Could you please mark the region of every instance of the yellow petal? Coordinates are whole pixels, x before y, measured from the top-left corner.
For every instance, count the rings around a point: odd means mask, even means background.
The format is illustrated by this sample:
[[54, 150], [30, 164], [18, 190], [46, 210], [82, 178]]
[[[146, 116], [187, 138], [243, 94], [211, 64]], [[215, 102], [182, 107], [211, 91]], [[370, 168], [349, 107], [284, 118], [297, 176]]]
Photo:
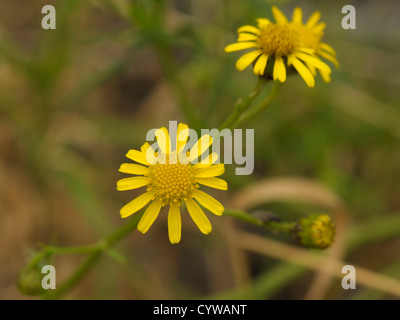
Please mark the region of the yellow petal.
[[147, 203], [151, 201], [154, 196], [154, 192], [146, 192], [133, 200], [127, 204], [122, 208], [121, 207], [120, 213], [122, 218], [125, 218], [138, 211], [144, 207]]
[[253, 41], [257, 40], [258, 36], [253, 34], [245, 33], [239, 33], [238, 39], [237, 40], [238, 42], [243, 41]]
[[260, 18], [256, 19], [258, 26], [258, 28], [262, 28], [266, 26], [271, 23], [270, 20], [269, 20], [265, 18]]
[[258, 50], [247, 53], [240, 58], [239, 58], [236, 63], [236, 68], [240, 71], [244, 70], [247, 66], [251, 64], [262, 52], [261, 50]]
[[320, 60], [320, 59], [310, 55], [304, 53], [298, 52], [296, 52], [295, 55], [298, 58], [312, 65], [316, 68], [325, 72], [326, 73], [331, 73], [331, 70], [328, 65]]
[[296, 7], [293, 12], [292, 18], [292, 22], [295, 23], [303, 24], [302, 23], [302, 9], [300, 7]]
[[126, 157], [134, 161], [145, 165], [149, 165], [149, 162], [147, 161], [146, 154], [145, 154], [142, 152], [137, 150], [131, 149], [131, 151], [130, 149], [126, 155]]
[[225, 47], [225, 52], [231, 52], [238, 51], [251, 48], [257, 48], [258, 46], [259, 45], [255, 42], [237, 42], [239, 43], [234, 43], [229, 45]]
[[318, 51], [318, 55], [319, 55], [325, 59], [334, 63], [336, 68], [339, 68], [339, 63], [336, 58], [329, 54], [323, 51]]
[[146, 177], [132, 177], [130, 178], [126, 178], [122, 179], [117, 182], [117, 190], [122, 191], [136, 189], [144, 186], [148, 184], [148, 178]]
[[141, 150], [141, 151], [146, 157], [147, 162], [150, 164], [156, 164], [157, 162], [157, 158], [155, 154], [154, 150], [150, 145], [150, 144], [146, 142], [146, 143], [142, 145]]
[[288, 23], [287, 17], [284, 15], [282, 11], [275, 6], [272, 7], [272, 11], [275, 21], [279, 24], [284, 24]]
[[147, 175], [149, 172], [149, 168], [144, 166], [130, 163], [124, 163], [120, 166], [119, 171], [119, 172], [131, 174], [140, 175]]
[[252, 33], [258, 35], [260, 32], [261, 31], [257, 28], [253, 26], [249, 25], [246, 25], [241, 27], [236, 31], [239, 33], [243, 32], [247, 32]]
[[158, 145], [162, 153], [166, 154], [171, 152], [171, 143], [168, 131], [164, 126], [163, 128], [157, 129], [155, 133], [157, 140]]
[[319, 23], [314, 27], [313, 28], [313, 32], [317, 34], [323, 34], [323, 32], [326, 27], [326, 23], [322, 22], [320, 23]]
[[178, 153], [183, 152], [183, 150], [186, 144], [187, 140], [189, 136], [189, 127], [185, 124], [179, 123], [177, 130], [177, 149], [176, 149]]
[[262, 54], [258, 59], [254, 66], [253, 70], [256, 75], [262, 76], [264, 73], [268, 60], [268, 55], [264, 54]]
[[296, 51], [298, 51], [310, 54], [312, 55], [315, 54], [315, 50], [310, 48], [304, 47], [300, 47], [296, 48]]
[[273, 78], [274, 80], [278, 80], [283, 83], [284, 82], [286, 81], [286, 68], [284, 63], [282, 57], [278, 56], [276, 56], [274, 66], [273, 74]]
[[194, 145], [191, 149], [190, 151], [189, 160], [190, 162], [202, 155], [210, 146], [211, 145], [213, 140], [211, 136], [209, 135], [203, 135]]
[[203, 168], [202, 168], [196, 171], [195, 173], [195, 177], [198, 178], [209, 178], [218, 176], [222, 175], [225, 171], [225, 169], [224, 164], [218, 164]]
[[316, 25], [319, 20], [321, 16], [321, 13], [318, 11], [317, 11], [313, 13], [310, 17], [306, 23], [306, 26], [309, 28], [311, 28]]
[[181, 216], [179, 206], [180, 205], [176, 203], [171, 205], [170, 206], [168, 214], [168, 229], [169, 239], [172, 244], [175, 244], [180, 242], [181, 236]]
[[336, 51], [329, 45], [325, 43], [320, 42], [319, 47], [320, 49], [325, 51], [332, 55], [332, 56], [336, 57]]
[[309, 64], [310, 63], [304, 62], [306, 66], [310, 71], [314, 77], [317, 75], [317, 70], [314, 66]]
[[307, 86], [311, 88], [315, 86], [315, 80], [312, 74], [308, 68], [299, 60], [295, 57], [293, 56], [289, 56], [288, 58], [288, 62], [294, 66], [294, 67], [300, 75], [304, 80], [306, 82]]
[[145, 143], [141, 146], [141, 152], [145, 154], [147, 151], [147, 150], [150, 146], [151, 145], [147, 142]]
[[214, 178], [198, 178], [196, 179], [198, 183], [203, 185], [217, 189], [224, 190], [228, 190], [228, 186], [226, 181], [219, 178]]
[[326, 73], [320, 70], [320, 73], [323, 79], [323, 80], [325, 83], [329, 83], [331, 80], [331, 78], [330, 73]]
[[207, 209], [213, 213], [217, 215], [222, 215], [224, 211], [224, 208], [222, 204], [218, 201], [206, 193], [202, 191], [197, 189], [192, 192], [193, 195], [198, 202]]
[[146, 233], [149, 229], [158, 216], [159, 213], [162, 206], [162, 202], [160, 201], [153, 201], [155, 202], [151, 203], [149, 207], [147, 208], [139, 222], [137, 228], [141, 233]]
[[195, 169], [199, 169], [211, 166], [213, 164], [218, 160], [218, 154], [214, 152], [206, 158], [201, 160], [198, 164], [193, 165], [194, 170]]
[[207, 234], [211, 232], [212, 231], [212, 227], [210, 222], [206, 215], [204, 213], [202, 209], [191, 199], [188, 199], [184, 202], [186, 202], [186, 206], [191, 217], [199, 229], [202, 233]]

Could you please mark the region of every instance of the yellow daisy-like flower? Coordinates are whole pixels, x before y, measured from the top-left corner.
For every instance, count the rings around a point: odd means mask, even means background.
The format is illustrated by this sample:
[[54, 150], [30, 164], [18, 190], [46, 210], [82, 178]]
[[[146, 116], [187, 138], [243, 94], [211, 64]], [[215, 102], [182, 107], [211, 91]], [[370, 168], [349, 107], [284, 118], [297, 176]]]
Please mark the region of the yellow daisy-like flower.
[[198, 163], [194, 164], [212, 144], [212, 136], [206, 135], [201, 137], [188, 152], [184, 152], [189, 134], [189, 129], [187, 125], [180, 123], [177, 129], [175, 151], [171, 147], [171, 140], [167, 129], [163, 127], [155, 131], [159, 152], [155, 152], [147, 142], [142, 146], [140, 151], [130, 149], [126, 156], [137, 163], [123, 163], [118, 171], [138, 176], [118, 180], [116, 188], [120, 191], [136, 189], [142, 187], [146, 187], [146, 192], [125, 205], [120, 211], [121, 217], [124, 218], [129, 216], [143, 208], [150, 202], [138, 224], [137, 228], [141, 233], [146, 233], [158, 216], [162, 207], [169, 206], [168, 217], [168, 230], [170, 243], [179, 243], [181, 238], [181, 219], [180, 206], [183, 201], [191, 217], [202, 233], [207, 234], [211, 232], [212, 226], [199, 204], [216, 215], [222, 215], [224, 208], [220, 202], [199, 189], [200, 185], [222, 190], [227, 190], [227, 182], [217, 177], [225, 172], [224, 164], [214, 164], [218, 159], [218, 155], [213, 153]]
[[[257, 19], [257, 27], [249, 25], [242, 26], [238, 30], [238, 42], [229, 45], [225, 47], [225, 52], [231, 52], [254, 48], [255, 50], [247, 53], [237, 60], [236, 67], [240, 72], [254, 62], [253, 70], [256, 75], [268, 77], [269, 75], [274, 80], [285, 82], [287, 78], [287, 73], [295, 70], [304, 80], [308, 87], [315, 87], [314, 70], [318, 69], [325, 75], [330, 75], [331, 71], [330, 67], [319, 58], [316, 54], [316, 49], [310, 47], [304, 42], [305, 37], [298, 32], [303, 23], [297, 23], [289, 22], [287, 18], [277, 7], [273, 6], [272, 11], [274, 18], [276, 22], [274, 23], [267, 19], [263, 18]], [[296, 10], [295, 21], [301, 21], [298, 10]], [[303, 28], [307, 30], [308, 26]], [[313, 33], [315, 29], [311, 29]]]
[[[314, 50], [316, 55], [321, 57], [331, 62], [338, 68], [339, 64], [336, 58], [336, 53], [334, 49], [329, 45], [321, 41], [324, 34], [324, 29], [326, 28], [326, 24], [323, 22], [319, 22], [321, 15], [319, 11], [314, 12], [310, 17], [304, 25], [303, 22], [303, 15], [301, 7], [296, 7], [293, 13], [291, 25], [296, 31], [299, 35], [301, 41], [305, 46]], [[320, 74], [325, 82], [330, 82], [330, 73], [327, 73], [320, 69]], [[315, 77], [316, 74], [316, 70], [313, 66], [306, 63], [308, 67]]]

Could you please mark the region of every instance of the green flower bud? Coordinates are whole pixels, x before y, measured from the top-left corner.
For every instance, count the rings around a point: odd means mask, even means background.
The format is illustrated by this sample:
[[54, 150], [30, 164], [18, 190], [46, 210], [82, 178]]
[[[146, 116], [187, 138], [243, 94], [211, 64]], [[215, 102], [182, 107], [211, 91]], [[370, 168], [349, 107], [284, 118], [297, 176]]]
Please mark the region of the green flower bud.
[[26, 267], [21, 270], [17, 280], [17, 285], [20, 291], [25, 294], [30, 295], [39, 295], [43, 293], [45, 291], [42, 287], [42, 279], [43, 275], [41, 274], [41, 270], [38, 268]]
[[336, 231], [335, 226], [330, 216], [325, 214], [313, 214], [306, 218], [300, 219], [297, 226], [297, 233], [298, 239], [301, 244], [306, 247], [324, 249], [328, 247], [333, 244], [335, 237]]

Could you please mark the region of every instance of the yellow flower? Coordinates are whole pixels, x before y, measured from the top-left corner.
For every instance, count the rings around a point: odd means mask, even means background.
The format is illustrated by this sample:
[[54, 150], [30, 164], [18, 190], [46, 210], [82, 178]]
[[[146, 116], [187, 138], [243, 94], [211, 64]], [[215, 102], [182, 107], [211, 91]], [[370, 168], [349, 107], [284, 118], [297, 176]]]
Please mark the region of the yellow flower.
[[[255, 50], [247, 53], [237, 60], [236, 67], [240, 72], [254, 62], [253, 70], [256, 75], [267, 77], [272, 77], [273, 80], [286, 81], [287, 73], [295, 70], [304, 80], [308, 87], [314, 87], [315, 81], [313, 72], [316, 69], [320, 70], [324, 75], [329, 75], [331, 71], [330, 67], [319, 58], [316, 54], [316, 49], [310, 47], [303, 41], [305, 37], [301, 36], [298, 30], [302, 24], [289, 22], [287, 18], [277, 7], [273, 6], [272, 11], [274, 18], [276, 22], [274, 23], [267, 19], [263, 18], [257, 19], [257, 27], [249, 25], [242, 26], [238, 30], [238, 42], [229, 45], [225, 47], [225, 52], [231, 52], [254, 48]], [[296, 11], [295, 21], [299, 21], [299, 10]]]
[[145, 207], [150, 202], [136, 228], [142, 233], [146, 233], [158, 216], [162, 207], [168, 206], [168, 230], [170, 243], [179, 243], [181, 238], [181, 219], [180, 206], [183, 201], [191, 217], [202, 233], [207, 234], [211, 232], [212, 226], [199, 204], [216, 215], [222, 215], [224, 208], [222, 204], [212, 197], [199, 189], [200, 185], [222, 190], [227, 190], [227, 182], [217, 177], [223, 174], [225, 169], [223, 164], [214, 164], [218, 159], [218, 155], [213, 153], [198, 163], [193, 164], [212, 145], [212, 137], [208, 135], [203, 135], [188, 152], [184, 152], [189, 133], [189, 129], [187, 125], [180, 123], [177, 129], [175, 148], [172, 150], [171, 140], [167, 129], [163, 127], [155, 131], [159, 152], [155, 152], [147, 142], [142, 146], [140, 151], [130, 149], [126, 156], [137, 163], [123, 163], [118, 171], [138, 176], [118, 180], [117, 185], [118, 191], [130, 190], [146, 186], [146, 191], [141, 195], [124, 206], [120, 211], [121, 217], [125, 218]]
[[[319, 22], [321, 15], [319, 11], [314, 12], [310, 17], [304, 25], [301, 18], [303, 18], [302, 9], [296, 6], [293, 13], [291, 25], [296, 31], [299, 34], [301, 42], [307, 47], [315, 51], [315, 54], [333, 63], [338, 69], [339, 64], [336, 58], [336, 53], [334, 49], [329, 45], [321, 41], [324, 34], [324, 29], [326, 28], [326, 24], [323, 22]], [[327, 73], [320, 69], [320, 73], [322, 77], [325, 82], [330, 82], [330, 73]], [[307, 66], [315, 77], [316, 73], [316, 68], [306, 62]]]

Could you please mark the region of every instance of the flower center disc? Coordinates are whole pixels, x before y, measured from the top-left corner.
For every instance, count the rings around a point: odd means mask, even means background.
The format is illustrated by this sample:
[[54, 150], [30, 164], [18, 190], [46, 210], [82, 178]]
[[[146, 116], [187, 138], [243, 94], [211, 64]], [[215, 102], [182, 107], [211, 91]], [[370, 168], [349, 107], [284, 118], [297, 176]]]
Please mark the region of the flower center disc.
[[178, 203], [192, 197], [191, 192], [199, 187], [199, 186], [196, 182], [191, 164], [181, 164], [178, 159], [177, 163], [172, 164], [168, 163], [164, 164], [156, 164], [150, 167], [150, 172], [148, 176], [149, 182], [147, 190], [155, 192], [156, 199], [162, 201], [163, 205]]
[[265, 54], [271, 55], [273, 54], [281, 56], [285, 56], [289, 54], [295, 48], [300, 45], [300, 41], [297, 32], [287, 25], [272, 24], [272, 23], [261, 28], [259, 36], [257, 41], [260, 48]]

